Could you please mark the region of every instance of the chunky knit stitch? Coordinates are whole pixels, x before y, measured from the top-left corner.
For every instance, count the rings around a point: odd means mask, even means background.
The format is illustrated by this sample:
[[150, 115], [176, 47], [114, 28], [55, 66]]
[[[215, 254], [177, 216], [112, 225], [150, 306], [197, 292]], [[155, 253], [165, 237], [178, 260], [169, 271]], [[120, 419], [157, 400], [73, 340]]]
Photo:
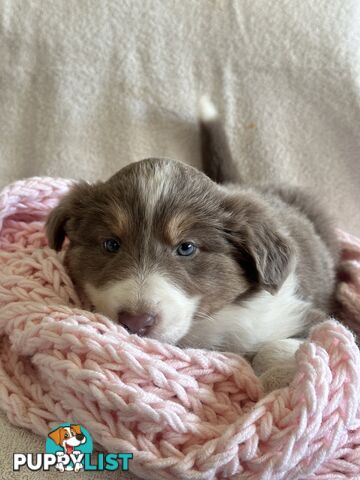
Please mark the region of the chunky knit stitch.
[[[331, 479], [360, 478], [360, 356], [352, 334], [341, 324], [331, 320], [313, 328], [309, 340], [297, 352], [297, 372], [291, 386], [264, 396], [259, 381], [248, 364], [236, 355], [191, 349], [185, 350], [133, 335], [101, 315], [84, 310], [62, 263], [64, 252], [58, 253], [48, 248], [44, 233], [44, 220], [48, 212], [68, 189], [71, 182], [59, 179], [33, 178], [7, 186], [0, 194], [0, 403], [10, 421], [46, 436], [51, 428], [64, 421], [80, 423], [88, 429], [99, 448], [113, 452], [132, 452], [134, 456], [131, 466], [134, 472], [147, 479], [250, 479], [254, 480]], [[360, 248], [355, 239], [342, 235], [345, 263], [348, 274], [339, 285], [338, 298], [354, 325], [360, 318]]]

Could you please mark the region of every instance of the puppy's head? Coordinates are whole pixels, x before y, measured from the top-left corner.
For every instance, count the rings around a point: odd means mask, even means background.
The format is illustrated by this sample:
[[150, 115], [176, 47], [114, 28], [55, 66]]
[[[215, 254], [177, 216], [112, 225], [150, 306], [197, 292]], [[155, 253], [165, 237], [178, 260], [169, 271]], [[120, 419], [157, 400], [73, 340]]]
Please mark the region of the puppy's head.
[[73, 447], [78, 446], [86, 442], [86, 438], [82, 432], [80, 425], [71, 425], [68, 427], [60, 427], [55, 430], [50, 432], [48, 436], [58, 445], [63, 447], [68, 453], [72, 453]]
[[75, 283], [88, 297], [98, 311], [121, 323], [132, 332], [172, 343], [178, 342], [190, 329], [192, 322], [214, 313], [227, 305], [237, 301], [247, 292], [262, 287], [274, 294], [288, 275], [291, 253], [288, 241], [259, 200], [245, 193], [231, 192], [217, 185], [196, 169], [174, 161], [159, 159], [149, 159], [127, 166], [106, 182], [93, 185], [78, 184], [49, 215], [47, 229], [50, 246], [59, 250], [66, 236], [70, 241], [66, 254], [66, 265]]

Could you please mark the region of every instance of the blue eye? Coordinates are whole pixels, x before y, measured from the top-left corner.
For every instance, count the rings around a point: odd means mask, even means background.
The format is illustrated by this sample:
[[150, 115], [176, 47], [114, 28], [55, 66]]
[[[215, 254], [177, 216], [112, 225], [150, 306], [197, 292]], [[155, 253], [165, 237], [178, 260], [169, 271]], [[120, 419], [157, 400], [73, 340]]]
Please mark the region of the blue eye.
[[196, 246], [193, 243], [189, 242], [184, 242], [177, 247], [176, 251], [177, 255], [182, 256], [190, 256], [194, 254], [196, 250]]
[[111, 238], [110, 239], [106, 239], [103, 243], [103, 246], [106, 251], [110, 253], [116, 253], [120, 248], [120, 243], [118, 240]]

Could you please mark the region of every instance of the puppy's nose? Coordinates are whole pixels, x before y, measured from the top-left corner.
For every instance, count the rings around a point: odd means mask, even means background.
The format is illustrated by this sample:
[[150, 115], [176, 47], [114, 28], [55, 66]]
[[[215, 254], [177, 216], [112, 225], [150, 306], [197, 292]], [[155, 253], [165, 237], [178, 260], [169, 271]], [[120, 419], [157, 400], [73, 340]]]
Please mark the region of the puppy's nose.
[[80, 434], [76, 434], [76, 439], [80, 441], [84, 438], [84, 436], [81, 432]]
[[130, 313], [126, 311], [120, 311], [118, 314], [118, 321], [127, 328], [130, 333], [135, 333], [141, 336], [146, 336], [151, 328], [155, 323], [156, 319], [155, 315], [147, 313], [135, 314]]

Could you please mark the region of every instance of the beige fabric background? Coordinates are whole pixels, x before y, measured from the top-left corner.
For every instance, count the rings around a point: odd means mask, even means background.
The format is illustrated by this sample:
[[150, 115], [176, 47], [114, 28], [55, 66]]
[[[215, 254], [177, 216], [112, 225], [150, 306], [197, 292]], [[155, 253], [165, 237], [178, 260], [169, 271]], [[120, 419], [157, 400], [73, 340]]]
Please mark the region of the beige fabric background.
[[[200, 156], [196, 120], [196, 101], [204, 91], [210, 94], [222, 112], [233, 150], [243, 174], [250, 179], [259, 180], [267, 179], [307, 185], [321, 196], [338, 219], [339, 225], [354, 233], [360, 234], [359, 188], [360, 184], [360, 3], [356, 0], [238, 0], [119, 0], [0, 0], [0, 185], [19, 178], [35, 175], [49, 175], [90, 179], [104, 179], [129, 162], [149, 156], [166, 156], [196, 165]], [[3, 417], [1, 421], [0, 452], [0, 479], [53, 477], [46, 474], [14, 474], [10, 462], [13, 451], [42, 452], [43, 440], [14, 428]], [[101, 476], [89, 473], [76, 478], [96, 478]]]

